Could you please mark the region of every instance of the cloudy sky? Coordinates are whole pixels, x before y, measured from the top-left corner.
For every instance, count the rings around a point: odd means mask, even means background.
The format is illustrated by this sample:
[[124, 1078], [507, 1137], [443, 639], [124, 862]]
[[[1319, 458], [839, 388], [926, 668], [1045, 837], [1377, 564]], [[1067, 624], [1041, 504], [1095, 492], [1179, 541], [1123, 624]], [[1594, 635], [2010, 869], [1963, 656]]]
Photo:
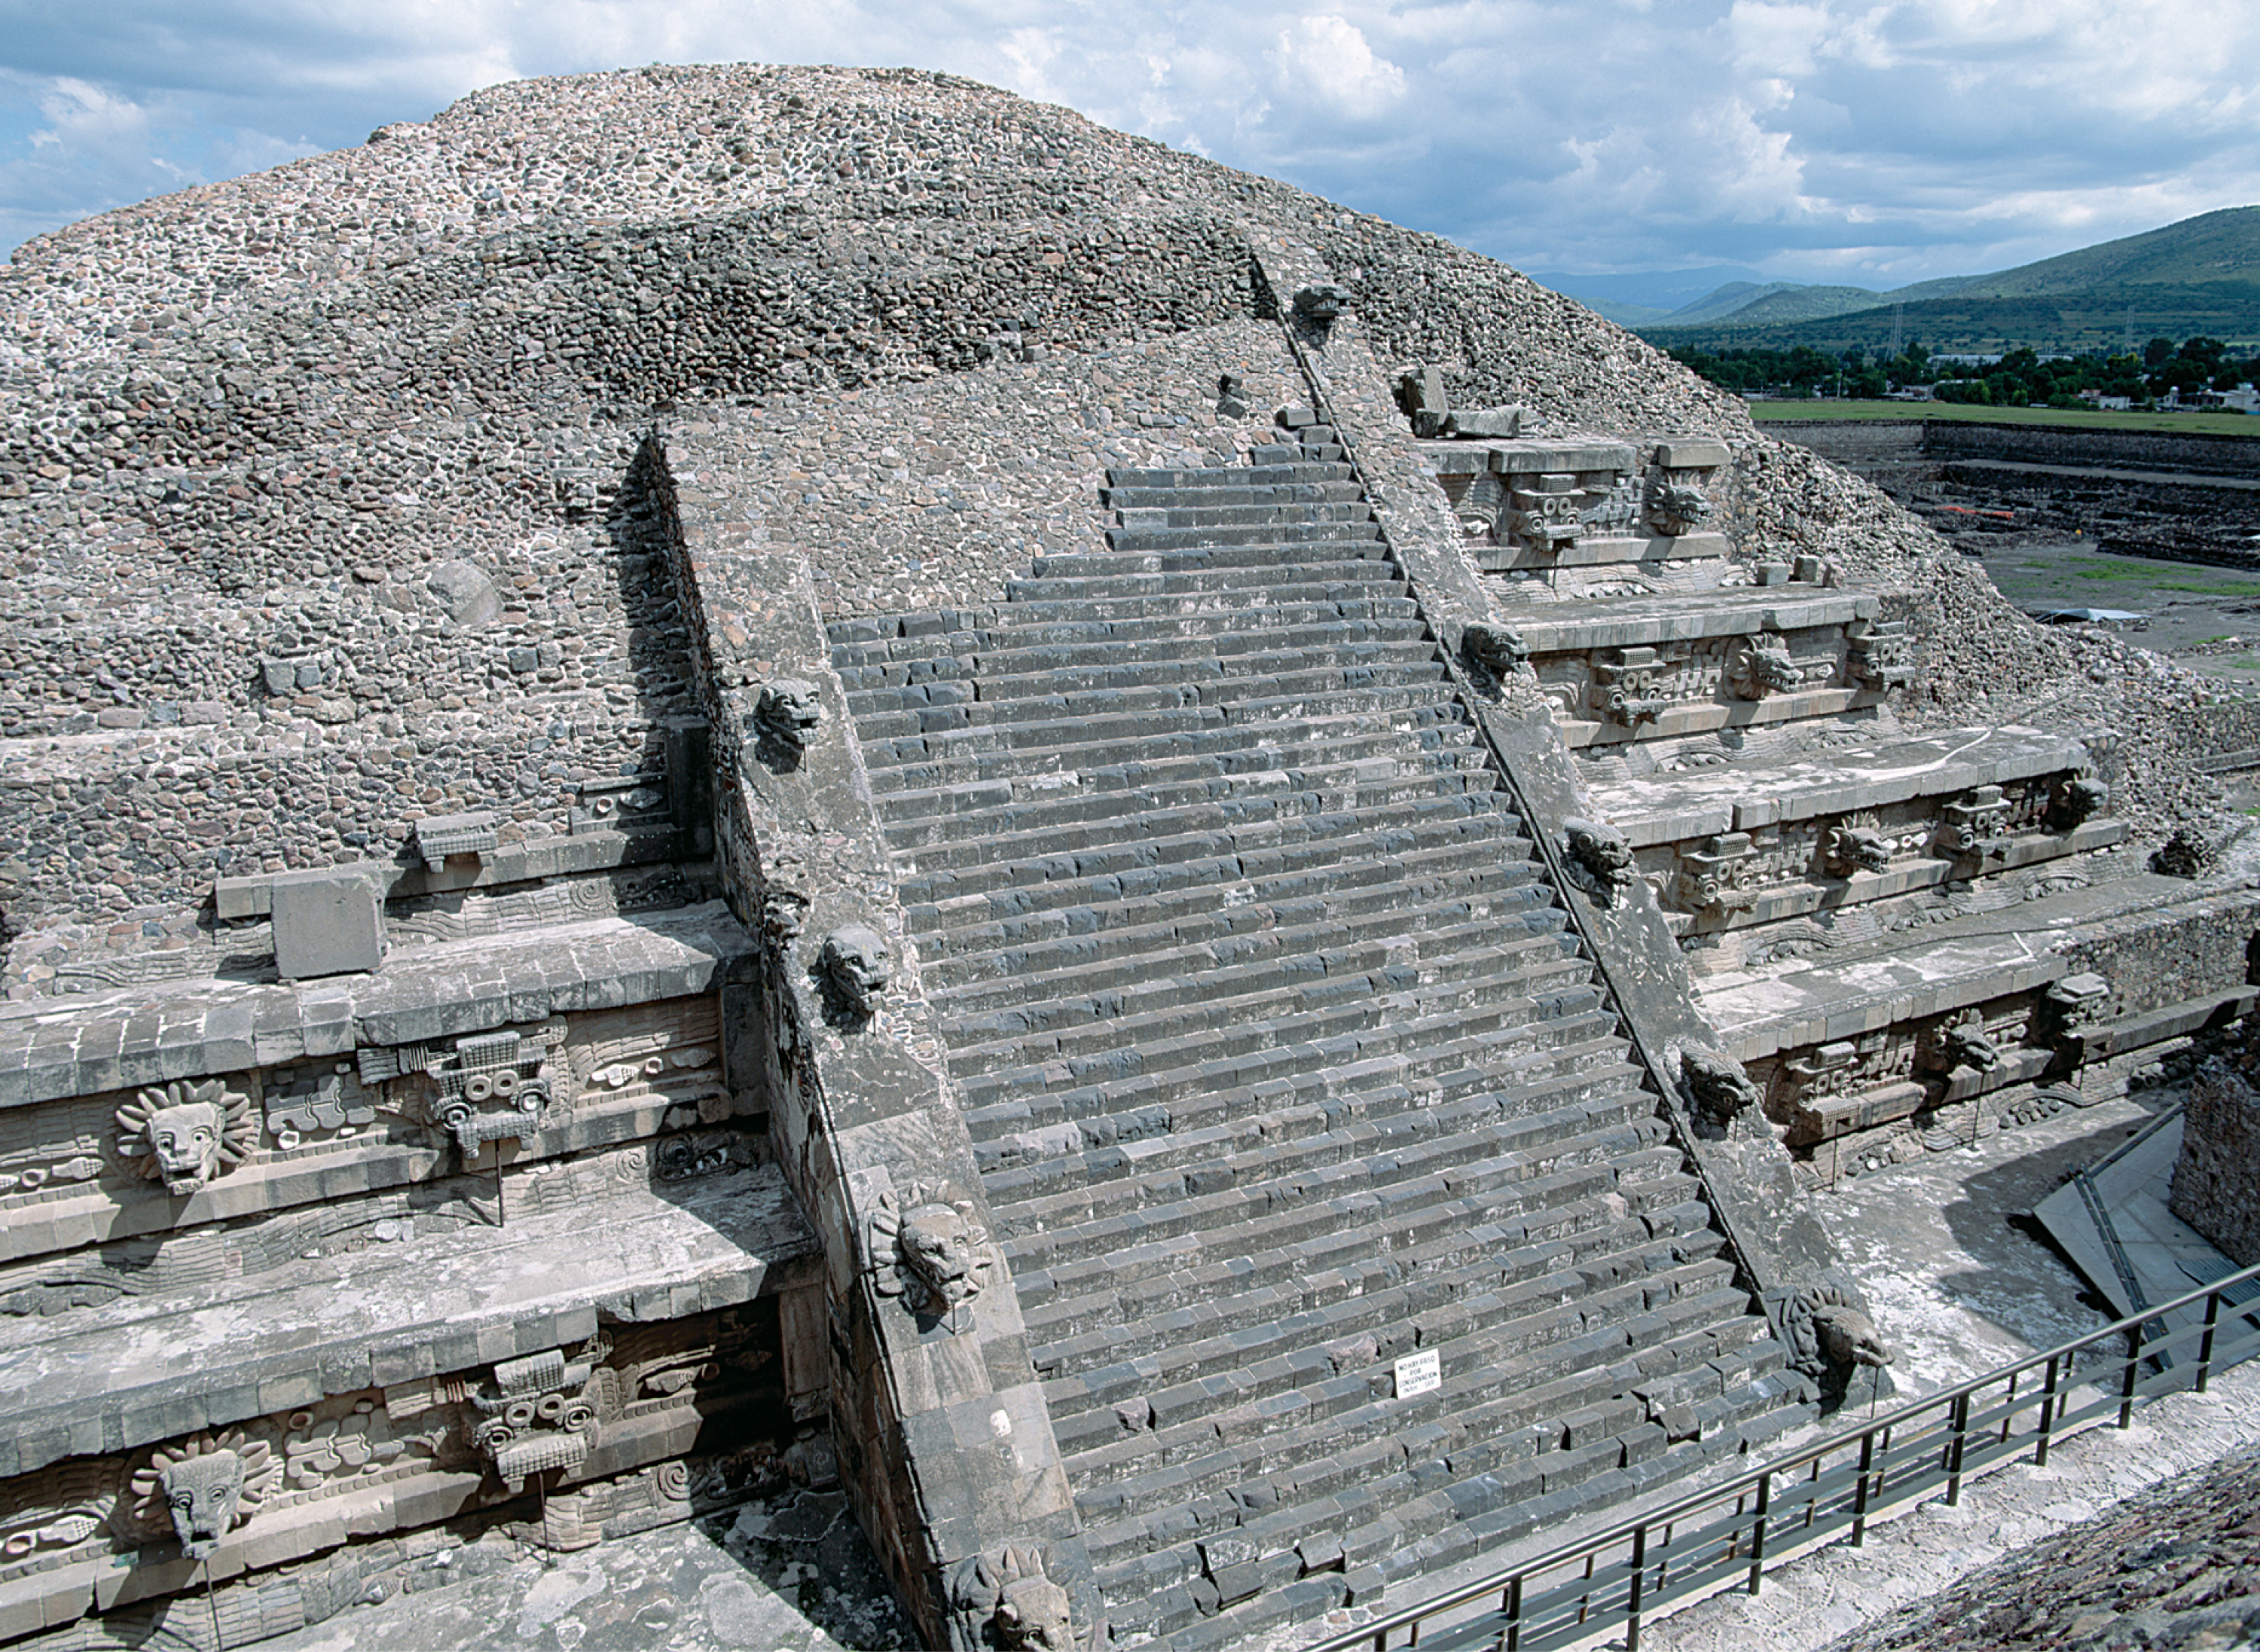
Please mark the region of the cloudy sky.
[[2238, 0], [0, 0], [0, 251], [51, 226], [154, 194], [360, 141], [377, 124], [426, 117], [465, 92], [506, 79], [649, 63], [740, 60], [919, 65], [972, 75], [1449, 237], [1531, 270], [1591, 273], [1741, 265], [1775, 278], [1883, 286], [2009, 266], [2221, 206], [2260, 202], [2260, 3]]

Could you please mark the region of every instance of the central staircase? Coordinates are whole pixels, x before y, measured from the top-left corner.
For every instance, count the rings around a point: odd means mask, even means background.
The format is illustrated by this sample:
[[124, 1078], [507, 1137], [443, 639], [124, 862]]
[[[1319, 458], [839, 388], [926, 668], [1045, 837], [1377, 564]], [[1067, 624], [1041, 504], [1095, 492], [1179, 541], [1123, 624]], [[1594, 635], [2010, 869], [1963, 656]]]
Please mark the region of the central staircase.
[[[1632, 1058], [1617, 1019], [1331, 432], [1312, 428], [1234, 468], [1111, 473], [1112, 549], [1046, 557], [993, 608], [835, 622], [831, 636], [1039, 1373], [1117, 1639], [1219, 1647], [1650, 1489], [1774, 1435], [1811, 1414]], [[1419, 1370], [1433, 1352], [1441, 1381], [1423, 1391]]]

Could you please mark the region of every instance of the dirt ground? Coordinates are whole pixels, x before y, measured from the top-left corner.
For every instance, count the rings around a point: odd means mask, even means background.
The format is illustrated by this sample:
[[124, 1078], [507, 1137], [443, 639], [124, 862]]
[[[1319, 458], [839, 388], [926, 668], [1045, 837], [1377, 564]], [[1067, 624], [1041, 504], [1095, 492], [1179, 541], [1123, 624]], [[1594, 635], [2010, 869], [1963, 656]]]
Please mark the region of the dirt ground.
[[2146, 619], [2110, 626], [2130, 642], [2167, 655], [2210, 676], [2260, 690], [2260, 572], [2099, 553], [2092, 540], [2032, 540], [2006, 535], [1972, 535], [1963, 541], [1965, 554], [1974, 547], [1996, 587], [2020, 608], [2111, 608], [2144, 613]]

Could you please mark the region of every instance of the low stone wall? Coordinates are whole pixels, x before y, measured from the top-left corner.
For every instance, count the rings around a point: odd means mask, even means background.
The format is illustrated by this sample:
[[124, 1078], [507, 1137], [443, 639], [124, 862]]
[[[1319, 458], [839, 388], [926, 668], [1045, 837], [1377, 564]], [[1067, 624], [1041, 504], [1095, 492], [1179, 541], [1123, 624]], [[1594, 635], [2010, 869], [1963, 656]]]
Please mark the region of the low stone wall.
[[2171, 1210], [2242, 1267], [2260, 1262], [2260, 1094], [2228, 1066], [2210, 1062], [2192, 1083], [2185, 1107], [2182, 1150], [2174, 1173]]
[[[991, 1643], [1004, 1585], [1015, 1578], [1092, 1627], [1103, 1611], [1010, 1275], [1003, 1262], [962, 1109], [941, 1069], [942, 1050], [819, 612], [816, 574], [808, 559], [762, 551], [762, 530], [745, 521], [717, 454], [686, 440], [671, 450], [663, 489], [679, 580], [694, 611], [697, 684], [715, 730], [718, 859], [727, 898], [762, 938], [760, 1076], [778, 1165], [814, 1222], [823, 1253], [832, 1436], [855, 1513], [928, 1644], [968, 1652]], [[787, 696], [802, 713], [789, 727], [777, 711]]]
[[2260, 426], [2249, 436], [2156, 432], [1935, 419], [1924, 423], [1923, 452], [1927, 457], [2172, 471], [2260, 479]]

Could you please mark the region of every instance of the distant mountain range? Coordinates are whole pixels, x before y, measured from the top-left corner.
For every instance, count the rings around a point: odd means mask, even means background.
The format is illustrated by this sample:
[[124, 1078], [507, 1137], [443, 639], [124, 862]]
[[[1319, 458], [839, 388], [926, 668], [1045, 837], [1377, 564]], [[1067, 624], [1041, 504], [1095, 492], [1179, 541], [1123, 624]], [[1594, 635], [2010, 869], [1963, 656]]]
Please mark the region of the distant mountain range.
[[[1789, 348], [1800, 343], [1833, 350], [1889, 344], [1894, 333], [1938, 352], [1984, 352], [2017, 347], [2077, 351], [2122, 343], [2131, 325], [2135, 342], [2206, 332], [2239, 346], [2260, 342], [2260, 205], [2223, 209], [2154, 230], [1993, 274], [1933, 280], [1889, 290], [1764, 281], [1756, 271], [1713, 269], [1614, 277], [1533, 276], [1665, 347]], [[1732, 276], [1672, 306], [1665, 302], [1713, 273]]]

